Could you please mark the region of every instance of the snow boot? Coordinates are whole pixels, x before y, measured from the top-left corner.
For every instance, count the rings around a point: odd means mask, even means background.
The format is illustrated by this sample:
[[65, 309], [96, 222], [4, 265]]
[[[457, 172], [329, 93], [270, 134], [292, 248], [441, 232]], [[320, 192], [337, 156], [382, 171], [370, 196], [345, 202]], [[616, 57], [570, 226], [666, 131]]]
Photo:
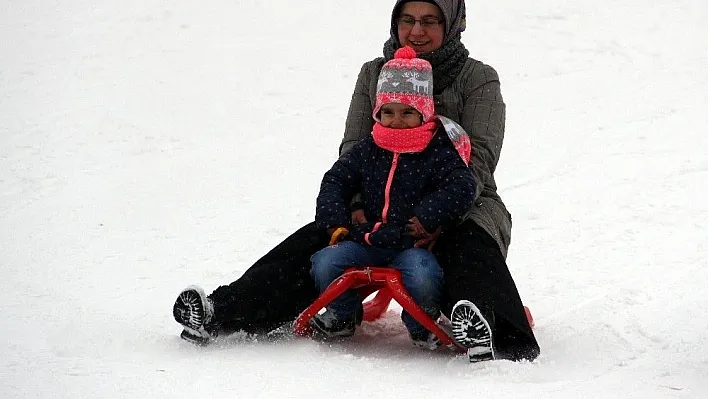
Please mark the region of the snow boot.
[[488, 321], [482, 314], [478, 307], [471, 302], [466, 300], [460, 300], [454, 306], [451, 314], [452, 336], [458, 343], [467, 349], [467, 354], [470, 362], [476, 362], [496, 359], [495, 355], [492, 336], [492, 330]]
[[433, 351], [438, 349], [442, 344], [439, 339], [436, 335], [427, 330], [423, 330], [419, 332], [408, 332], [413, 342], [413, 345], [419, 348]]
[[342, 318], [336, 315], [333, 311], [328, 310], [323, 313], [313, 316], [309, 323], [315, 336], [325, 340], [329, 339], [344, 338], [353, 336], [357, 325], [356, 315], [352, 315], [346, 318]]
[[214, 310], [213, 302], [209, 299], [201, 288], [196, 286], [189, 286], [182, 291], [177, 298], [173, 307], [173, 315], [176, 321], [185, 328], [180, 337], [187, 341], [197, 345], [203, 346], [208, 344], [211, 339], [215, 338], [215, 334], [209, 331], [209, 324], [213, 318]]

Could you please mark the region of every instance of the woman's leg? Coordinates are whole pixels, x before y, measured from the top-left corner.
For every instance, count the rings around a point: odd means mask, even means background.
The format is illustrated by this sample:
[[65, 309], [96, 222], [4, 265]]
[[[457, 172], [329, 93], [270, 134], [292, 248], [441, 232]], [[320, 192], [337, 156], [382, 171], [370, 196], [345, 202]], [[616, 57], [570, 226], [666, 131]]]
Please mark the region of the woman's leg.
[[[432, 318], [436, 321], [440, 314], [440, 299], [443, 286], [443, 272], [434, 255], [425, 249], [419, 248], [412, 248], [403, 251], [392, 260], [392, 267], [400, 271], [403, 285], [416, 303]], [[414, 319], [409, 313], [404, 310], [401, 317], [409, 332], [414, 339], [427, 337], [427, 330]]]
[[435, 253], [445, 274], [443, 312], [449, 315], [454, 305], [461, 300], [468, 300], [476, 305], [489, 323], [492, 331], [497, 358], [516, 360], [526, 359], [533, 360], [538, 356], [540, 349], [526, 318], [525, 312], [518, 291], [504, 259], [494, 239], [473, 221], [467, 221], [462, 224], [443, 233], [436, 244]]
[[316, 227], [314, 222], [299, 229], [251, 266], [240, 278], [230, 284], [218, 288], [208, 297], [214, 302], [214, 312], [213, 327], [219, 335], [223, 335], [241, 331], [252, 334], [264, 334], [292, 321], [317, 298], [318, 292], [310, 276], [311, 263], [310, 258], [314, 253], [327, 246], [329, 239], [326, 232]]

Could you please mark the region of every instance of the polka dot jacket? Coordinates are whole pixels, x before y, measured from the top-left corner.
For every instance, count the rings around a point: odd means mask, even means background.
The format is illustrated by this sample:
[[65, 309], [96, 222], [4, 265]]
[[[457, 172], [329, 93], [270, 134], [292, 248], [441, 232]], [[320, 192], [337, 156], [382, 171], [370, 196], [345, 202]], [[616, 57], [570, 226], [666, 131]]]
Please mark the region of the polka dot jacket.
[[[404, 234], [407, 221], [415, 215], [427, 231], [431, 232], [463, 216], [470, 206], [474, 198], [476, 183], [472, 173], [460, 156], [443, 129], [439, 128], [427, 147], [419, 153], [395, 153], [378, 147], [371, 136], [361, 140], [348, 152], [341, 156], [323, 177], [317, 201], [315, 220], [319, 228], [346, 227], [351, 230], [347, 239], [383, 248], [404, 249], [413, 247], [414, 239]], [[351, 227], [351, 211], [349, 206], [353, 194], [362, 193], [364, 212], [369, 223]]]

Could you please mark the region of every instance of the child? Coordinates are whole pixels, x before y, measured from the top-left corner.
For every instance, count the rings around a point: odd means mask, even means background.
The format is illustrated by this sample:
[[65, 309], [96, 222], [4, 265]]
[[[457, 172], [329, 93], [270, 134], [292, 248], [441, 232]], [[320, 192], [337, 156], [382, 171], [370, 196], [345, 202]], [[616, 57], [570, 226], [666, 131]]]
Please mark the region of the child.
[[[373, 115], [376, 122], [371, 136], [361, 140], [348, 152], [342, 156], [324, 176], [317, 201], [316, 224], [332, 235], [338, 230], [345, 232], [344, 240], [313, 254], [311, 274], [320, 294], [350, 266], [388, 265], [401, 271], [403, 284], [417, 304], [435, 321], [440, 315], [440, 298], [443, 281], [443, 273], [434, 255], [426, 249], [416, 247], [422, 237], [434, 237], [444, 225], [461, 217], [468, 209], [474, 197], [476, 182], [467, 166], [470, 156], [469, 138], [455, 128], [448, 136], [442, 124], [449, 121], [434, 115], [434, 107], [431, 64], [417, 57], [413, 49], [405, 47], [398, 50], [393, 58], [383, 66], [378, 80], [376, 102]], [[309, 322], [315, 332], [328, 338], [352, 336], [361, 317], [361, 300], [350, 290], [331, 302], [325, 313], [316, 316]], [[432, 349], [436, 348], [436, 338], [404, 310], [402, 319], [415, 345]], [[358, 192], [363, 196], [360, 205], [368, 222], [351, 226], [350, 200]]]

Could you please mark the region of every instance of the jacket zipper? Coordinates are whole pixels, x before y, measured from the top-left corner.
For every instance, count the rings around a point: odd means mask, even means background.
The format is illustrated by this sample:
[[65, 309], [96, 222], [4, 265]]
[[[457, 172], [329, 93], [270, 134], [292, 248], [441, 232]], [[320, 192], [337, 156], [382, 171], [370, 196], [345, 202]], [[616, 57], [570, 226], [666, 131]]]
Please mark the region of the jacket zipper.
[[388, 176], [385, 188], [384, 199], [384, 206], [382, 212], [382, 222], [377, 222], [370, 233], [366, 233], [364, 237], [366, 243], [371, 245], [369, 238], [370, 234], [377, 231], [380, 226], [384, 223], [387, 223], [387, 218], [390, 205], [390, 192], [394, 175], [396, 170], [400, 154], [400, 153], [394, 151], [391, 167]]

